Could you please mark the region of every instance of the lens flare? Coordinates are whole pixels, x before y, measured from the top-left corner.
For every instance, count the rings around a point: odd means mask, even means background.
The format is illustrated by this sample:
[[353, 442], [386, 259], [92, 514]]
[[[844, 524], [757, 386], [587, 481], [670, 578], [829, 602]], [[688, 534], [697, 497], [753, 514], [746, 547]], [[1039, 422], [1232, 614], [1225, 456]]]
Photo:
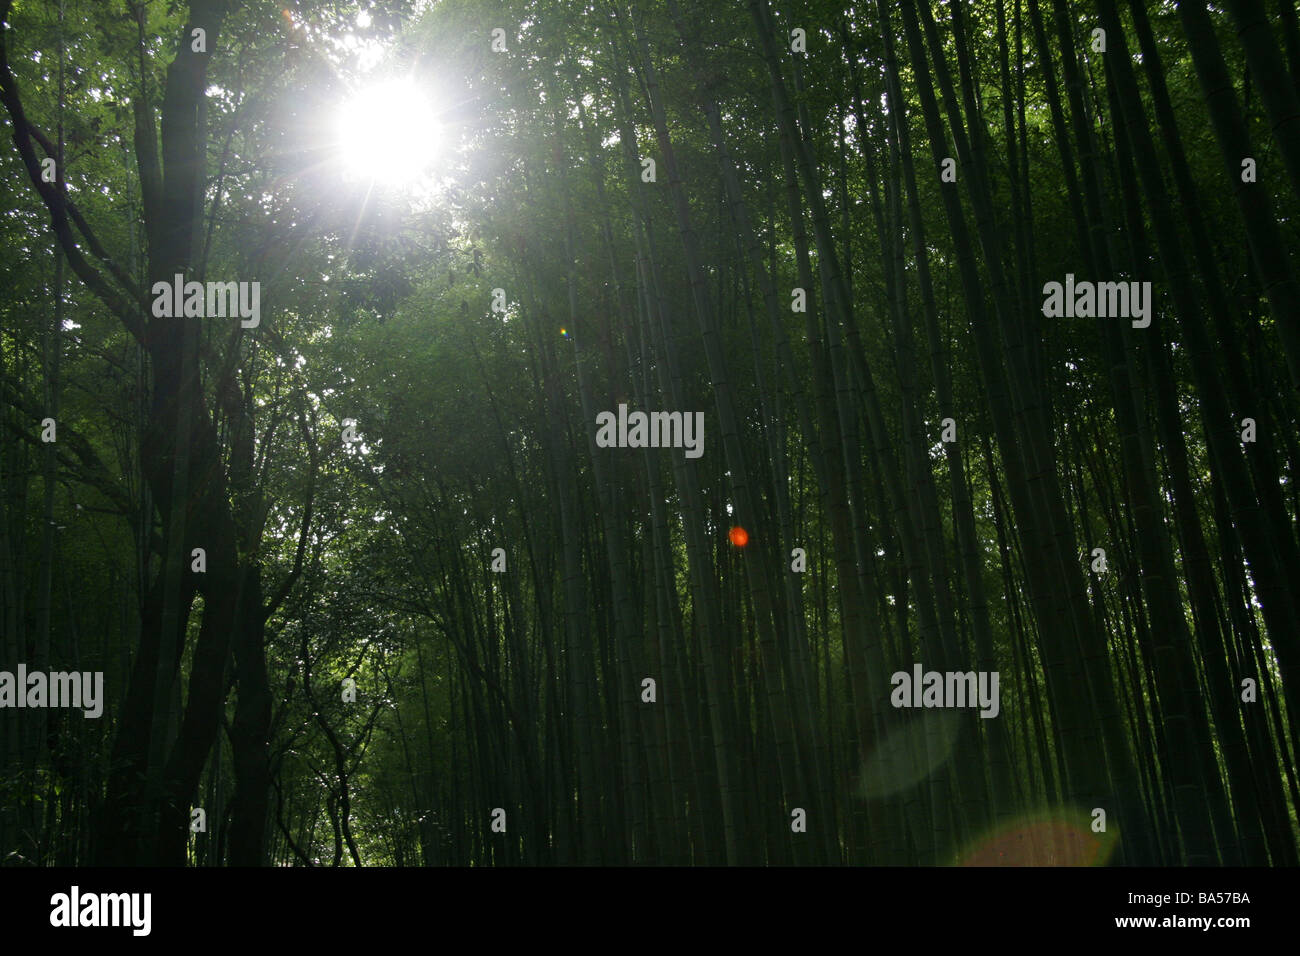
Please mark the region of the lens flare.
[[1010, 866], [1014, 867], [1071, 866], [1103, 866], [1114, 851], [1119, 835], [1114, 829], [1100, 833], [1092, 832], [1089, 815], [1082, 811], [1062, 808], [1052, 812], [1025, 818], [985, 834], [959, 854], [956, 864], [960, 866]]

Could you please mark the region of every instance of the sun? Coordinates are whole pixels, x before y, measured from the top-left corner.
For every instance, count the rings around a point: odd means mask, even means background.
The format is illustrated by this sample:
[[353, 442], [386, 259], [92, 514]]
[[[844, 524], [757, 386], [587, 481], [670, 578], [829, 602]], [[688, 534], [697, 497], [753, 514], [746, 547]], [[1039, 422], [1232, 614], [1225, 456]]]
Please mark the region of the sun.
[[348, 178], [392, 186], [410, 186], [427, 175], [437, 155], [441, 142], [440, 128], [430, 97], [411, 79], [398, 79], [367, 86], [354, 93], [340, 108], [335, 120], [335, 138], [344, 173]]

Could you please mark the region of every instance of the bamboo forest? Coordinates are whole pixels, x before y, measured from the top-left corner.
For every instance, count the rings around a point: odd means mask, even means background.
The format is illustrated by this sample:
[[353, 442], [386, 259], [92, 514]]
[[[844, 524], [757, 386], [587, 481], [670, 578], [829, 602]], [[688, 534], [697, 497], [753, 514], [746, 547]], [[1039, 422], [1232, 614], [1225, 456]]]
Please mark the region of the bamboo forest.
[[0, 812], [0, 864], [6, 867], [961, 866], [1296, 866], [1300, 845], [1300, 19], [1290, 0], [0, 0]]

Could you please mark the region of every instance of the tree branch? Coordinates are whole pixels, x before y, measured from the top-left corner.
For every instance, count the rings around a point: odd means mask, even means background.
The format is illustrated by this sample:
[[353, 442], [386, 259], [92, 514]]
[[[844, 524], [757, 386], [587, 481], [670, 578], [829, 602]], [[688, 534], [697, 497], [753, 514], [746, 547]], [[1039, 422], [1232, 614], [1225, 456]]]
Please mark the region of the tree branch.
[[308, 536], [312, 521], [319, 453], [314, 439], [306, 423], [305, 414], [300, 407], [298, 417], [299, 425], [308, 448], [309, 458], [309, 481], [302, 524], [293, 569], [263, 610], [264, 621], [272, 616], [286, 598], [295, 583], [301, 575]]
[[[86, 439], [66, 425], [59, 425], [59, 440], [56, 447], [56, 456], [62, 465], [86, 483], [97, 489], [107, 498], [128, 514], [135, 510], [130, 497], [114, 478], [112, 474]], [[13, 384], [0, 381], [4, 388], [4, 401], [34, 421], [39, 421], [42, 416], [40, 410], [23, 396]], [[37, 436], [22, 428], [18, 422], [10, 420], [8, 429], [17, 437], [35, 446], [42, 444]], [[70, 447], [76, 457], [76, 461], [60, 446]]]
[[[64, 187], [58, 190], [64, 206], [75, 225], [84, 238], [91, 253], [102, 262], [126, 292], [146, 311], [149, 307], [149, 301], [144, 292], [118, 265], [92, 231], [88, 223], [73, 202], [67, 198], [64, 174], [61, 168], [57, 173], [57, 185]], [[54, 144], [32, 123], [28, 120], [28, 131], [49, 157], [54, 158], [58, 155]]]
[[[15, 77], [9, 64], [7, 48], [8, 29], [0, 27], [0, 97], [10, 117], [13, 127], [13, 138], [29, 177], [49, 211], [53, 229], [73, 270], [92, 292], [114, 313], [140, 344], [145, 344], [145, 331], [142, 315], [131, 300], [115, 292], [102, 275], [81, 253], [69, 223], [64, 197], [53, 185], [42, 180], [39, 163], [30, 134], [32, 126], [27, 120]], [[0, 0], [0, 21], [7, 23], [11, 14], [12, 0]]]

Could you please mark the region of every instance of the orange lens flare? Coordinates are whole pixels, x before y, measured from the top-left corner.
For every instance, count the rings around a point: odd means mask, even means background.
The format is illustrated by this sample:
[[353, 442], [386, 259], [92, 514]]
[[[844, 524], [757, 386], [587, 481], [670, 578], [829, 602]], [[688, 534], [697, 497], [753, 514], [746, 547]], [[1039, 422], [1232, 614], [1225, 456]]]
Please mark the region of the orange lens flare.
[[985, 835], [962, 853], [956, 862], [960, 866], [1103, 866], [1115, 847], [1118, 833], [1093, 833], [1086, 822], [1088, 818], [1082, 813], [1061, 815], [1025, 819]]

